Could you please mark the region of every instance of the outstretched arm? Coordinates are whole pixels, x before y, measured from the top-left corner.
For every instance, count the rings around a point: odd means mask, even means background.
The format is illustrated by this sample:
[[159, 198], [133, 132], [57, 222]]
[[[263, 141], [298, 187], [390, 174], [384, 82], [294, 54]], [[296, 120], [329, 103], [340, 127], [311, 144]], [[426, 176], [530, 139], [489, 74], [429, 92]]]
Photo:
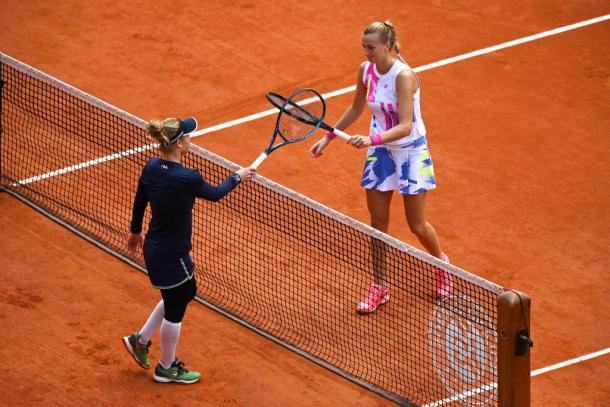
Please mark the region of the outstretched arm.
[[257, 170], [253, 168], [241, 168], [241, 169], [230, 175], [227, 179], [217, 186], [212, 185], [206, 181], [198, 174], [195, 176], [194, 183], [194, 197], [202, 198], [214, 202], [218, 202], [229, 193], [238, 185], [242, 182], [250, 180]]

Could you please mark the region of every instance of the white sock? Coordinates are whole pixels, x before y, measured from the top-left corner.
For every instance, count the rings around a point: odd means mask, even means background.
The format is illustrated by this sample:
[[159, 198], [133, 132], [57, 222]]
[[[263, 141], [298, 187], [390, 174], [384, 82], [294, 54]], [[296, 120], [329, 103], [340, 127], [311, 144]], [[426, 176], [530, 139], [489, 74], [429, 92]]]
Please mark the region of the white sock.
[[160, 330], [160, 344], [161, 352], [160, 361], [163, 367], [167, 369], [171, 366], [175, 359], [176, 349], [179, 340], [181, 327], [181, 323], [174, 323], [163, 319]]
[[164, 303], [162, 299], [156, 306], [150, 315], [148, 319], [142, 328], [139, 332], [140, 336], [140, 342], [143, 344], [147, 344], [156, 330], [158, 329], [162, 322], [164, 315]]

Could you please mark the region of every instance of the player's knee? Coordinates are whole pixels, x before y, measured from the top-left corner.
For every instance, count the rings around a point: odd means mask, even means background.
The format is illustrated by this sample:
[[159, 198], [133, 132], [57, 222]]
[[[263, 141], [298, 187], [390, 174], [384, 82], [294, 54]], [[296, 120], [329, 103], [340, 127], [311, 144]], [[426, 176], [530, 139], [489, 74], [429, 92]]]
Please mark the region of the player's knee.
[[425, 222], [418, 222], [416, 223], [410, 223], [409, 226], [410, 227], [410, 231], [417, 236], [423, 236], [426, 234], [427, 230], [427, 223]]
[[182, 322], [185, 313], [186, 307], [182, 308], [183, 307], [176, 307], [174, 308], [166, 309], [164, 315], [164, 319], [170, 322], [174, 323], [178, 323]]
[[372, 218], [371, 216], [371, 226], [377, 230], [386, 231], [388, 227], [389, 223], [389, 219], [386, 217], [373, 216]]
[[169, 321], [175, 323], [179, 323], [183, 320], [188, 304], [191, 300], [190, 296], [178, 301], [168, 304], [166, 304], [165, 309], [164, 318]]

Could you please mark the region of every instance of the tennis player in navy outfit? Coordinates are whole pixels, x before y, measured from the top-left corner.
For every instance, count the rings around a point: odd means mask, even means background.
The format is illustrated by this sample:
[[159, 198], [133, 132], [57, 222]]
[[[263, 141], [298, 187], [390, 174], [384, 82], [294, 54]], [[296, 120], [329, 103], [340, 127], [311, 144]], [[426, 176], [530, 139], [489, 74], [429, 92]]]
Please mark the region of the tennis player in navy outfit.
[[[162, 382], [196, 383], [201, 373], [188, 370], [176, 356], [176, 348], [179, 340], [182, 320], [189, 302], [195, 297], [197, 291], [193, 263], [191, 258], [192, 210], [196, 197], [216, 202], [223, 198], [242, 182], [251, 179], [255, 172], [253, 168], [243, 168], [232, 174], [217, 187], [207, 183], [197, 171], [181, 166], [181, 158], [189, 152], [190, 142], [189, 134], [196, 129], [197, 123], [194, 117], [182, 120], [173, 118], [160, 121], [151, 121], [146, 128], [159, 146], [161, 157], [153, 157], [146, 164], [139, 179], [133, 209], [128, 249], [132, 253], [143, 244], [143, 253], [149, 277], [153, 287], [159, 289], [162, 297], [140, 331], [123, 338], [124, 345], [139, 365], [145, 368], [151, 367], [148, 354], [151, 343], [150, 339], [156, 329], [160, 328], [161, 356], [153, 375], [154, 380]], [[152, 214], [145, 240], [141, 235], [144, 212], [149, 203]]]

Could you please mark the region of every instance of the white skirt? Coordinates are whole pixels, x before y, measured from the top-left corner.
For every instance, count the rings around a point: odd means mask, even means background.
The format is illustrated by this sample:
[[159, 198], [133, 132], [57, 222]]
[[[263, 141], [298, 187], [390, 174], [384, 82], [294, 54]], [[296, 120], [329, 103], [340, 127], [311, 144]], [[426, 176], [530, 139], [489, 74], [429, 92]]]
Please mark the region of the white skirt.
[[436, 188], [436, 180], [434, 174], [433, 165], [427, 144], [425, 135], [407, 145], [381, 145], [369, 147], [365, 163], [361, 184], [363, 188], [384, 191], [395, 190], [404, 195], [412, 195]]

